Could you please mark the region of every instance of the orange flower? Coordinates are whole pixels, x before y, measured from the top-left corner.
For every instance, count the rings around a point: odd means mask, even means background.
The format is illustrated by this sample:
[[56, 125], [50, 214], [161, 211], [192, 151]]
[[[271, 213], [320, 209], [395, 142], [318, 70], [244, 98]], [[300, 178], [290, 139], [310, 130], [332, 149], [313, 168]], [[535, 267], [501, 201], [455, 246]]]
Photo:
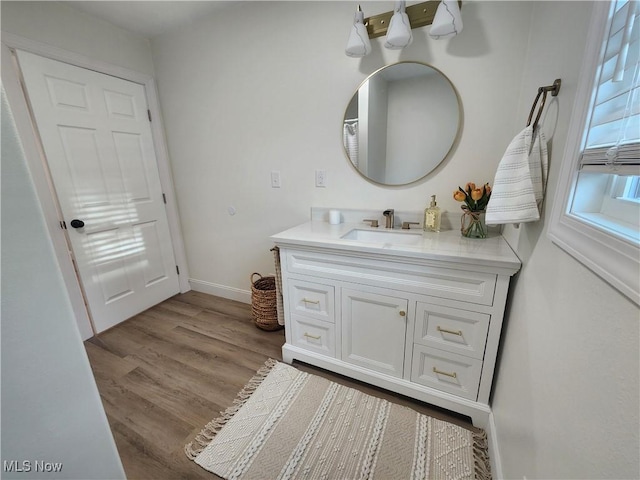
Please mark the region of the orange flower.
[[484, 187], [487, 194], [487, 195], [491, 193], [491, 188], [489, 184], [487, 182]]
[[476, 187], [475, 183], [471, 182], [468, 182], [466, 185], [465, 190], [468, 194], [469, 193], [473, 190], [477, 188]]
[[466, 196], [464, 193], [459, 190], [455, 190], [453, 194], [453, 197], [456, 201], [461, 202], [465, 200]]
[[474, 188], [471, 192], [471, 198], [476, 201], [480, 200], [482, 198], [483, 194], [483, 189], [479, 188], [475, 189]]

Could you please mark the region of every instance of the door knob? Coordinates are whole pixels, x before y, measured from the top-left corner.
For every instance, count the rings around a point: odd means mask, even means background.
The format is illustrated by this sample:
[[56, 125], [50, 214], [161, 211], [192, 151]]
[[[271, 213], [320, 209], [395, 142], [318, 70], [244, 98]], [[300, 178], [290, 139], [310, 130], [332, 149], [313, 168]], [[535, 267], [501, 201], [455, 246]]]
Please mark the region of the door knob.
[[80, 228], [84, 227], [85, 223], [81, 220], [77, 219], [73, 219], [70, 223], [71, 227], [76, 228]]
[[401, 315], [403, 318], [406, 314], [406, 312], [402, 310], [399, 312], [400, 317]]

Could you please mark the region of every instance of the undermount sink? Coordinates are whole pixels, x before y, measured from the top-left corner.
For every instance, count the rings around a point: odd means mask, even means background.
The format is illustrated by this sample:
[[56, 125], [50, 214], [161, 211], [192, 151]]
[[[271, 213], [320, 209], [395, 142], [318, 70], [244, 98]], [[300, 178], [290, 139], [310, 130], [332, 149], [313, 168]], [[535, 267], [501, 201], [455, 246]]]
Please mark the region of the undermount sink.
[[382, 230], [375, 230], [353, 229], [341, 237], [342, 239], [349, 240], [354, 240], [366, 243], [385, 243], [397, 245], [418, 245], [422, 240], [422, 234], [418, 232], [405, 232]]

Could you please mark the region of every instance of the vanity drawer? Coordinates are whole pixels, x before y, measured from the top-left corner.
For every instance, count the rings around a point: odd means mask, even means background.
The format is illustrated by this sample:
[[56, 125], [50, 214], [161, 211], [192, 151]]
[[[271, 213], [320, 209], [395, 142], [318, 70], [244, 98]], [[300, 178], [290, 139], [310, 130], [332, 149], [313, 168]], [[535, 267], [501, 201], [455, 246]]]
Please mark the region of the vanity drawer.
[[437, 305], [418, 302], [416, 309], [416, 319], [414, 337], [415, 343], [475, 358], [479, 360], [483, 359], [490, 319], [490, 315], [468, 311]]
[[475, 401], [477, 397], [482, 367], [482, 361], [417, 344], [414, 344], [411, 377], [411, 381], [428, 387], [433, 388]]
[[289, 280], [289, 311], [293, 314], [299, 314], [318, 319], [324, 321], [334, 323], [334, 287], [330, 285], [326, 285], [307, 282], [295, 279]]
[[296, 315], [291, 315], [291, 337], [293, 345], [331, 357], [335, 357], [335, 328], [334, 324], [318, 321], [300, 316]]
[[381, 260], [369, 258], [365, 259], [343, 255], [339, 255], [288, 249], [285, 252], [286, 269], [290, 274], [320, 276], [328, 279], [354, 282], [384, 288], [490, 306], [493, 302], [496, 285], [496, 274], [446, 268], [412, 263], [410, 258], [406, 262]]

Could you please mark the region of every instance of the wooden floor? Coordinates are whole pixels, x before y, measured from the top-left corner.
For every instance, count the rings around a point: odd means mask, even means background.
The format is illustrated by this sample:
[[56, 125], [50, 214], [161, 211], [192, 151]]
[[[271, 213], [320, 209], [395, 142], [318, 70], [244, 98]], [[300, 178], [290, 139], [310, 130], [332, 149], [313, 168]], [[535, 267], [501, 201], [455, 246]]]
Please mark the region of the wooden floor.
[[[110, 425], [128, 479], [214, 479], [218, 477], [204, 470], [186, 457], [182, 449], [204, 426], [232, 403], [237, 393], [268, 358], [281, 359], [281, 347], [284, 342], [284, 331], [266, 332], [255, 327], [251, 321], [249, 305], [196, 292], [189, 292], [174, 297], [115, 327], [84, 342]], [[450, 416], [425, 404], [379, 390], [309, 366], [295, 363], [297, 367], [358, 389], [411, 407], [421, 412], [465, 426], [471, 427], [466, 419]]]

